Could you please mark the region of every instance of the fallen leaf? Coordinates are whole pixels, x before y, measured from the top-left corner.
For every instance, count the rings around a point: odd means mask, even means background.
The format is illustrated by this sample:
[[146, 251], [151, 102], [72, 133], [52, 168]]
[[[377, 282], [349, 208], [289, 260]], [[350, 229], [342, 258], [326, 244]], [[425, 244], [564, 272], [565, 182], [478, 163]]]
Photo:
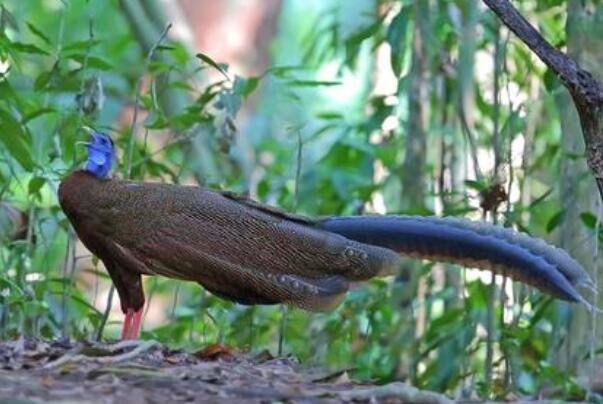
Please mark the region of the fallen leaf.
[[214, 361], [219, 360], [229, 361], [233, 361], [236, 357], [238, 353], [234, 348], [228, 347], [222, 344], [212, 344], [194, 353], [196, 357], [202, 360]]

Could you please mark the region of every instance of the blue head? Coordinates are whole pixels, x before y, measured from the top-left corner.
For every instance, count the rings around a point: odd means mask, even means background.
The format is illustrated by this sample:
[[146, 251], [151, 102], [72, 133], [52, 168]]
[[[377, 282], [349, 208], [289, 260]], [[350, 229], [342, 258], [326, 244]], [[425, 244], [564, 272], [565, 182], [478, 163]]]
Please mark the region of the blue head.
[[108, 135], [86, 128], [93, 140], [85, 144], [88, 151], [88, 156], [84, 170], [90, 172], [98, 178], [103, 179], [108, 177], [111, 169], [115, 154], [114, 145], [112, 140]]

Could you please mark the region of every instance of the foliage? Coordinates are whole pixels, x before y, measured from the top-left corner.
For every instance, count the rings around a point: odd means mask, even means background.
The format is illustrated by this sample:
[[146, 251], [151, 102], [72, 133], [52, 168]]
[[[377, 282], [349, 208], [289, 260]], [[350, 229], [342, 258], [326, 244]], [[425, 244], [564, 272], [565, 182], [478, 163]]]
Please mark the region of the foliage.
[[[131, 22], [114, 2], [49, 2], [9, 1], [0, 11], [0, 200], [26, 213], [29, 219], [24, 235], [10, 240], [7, 231], [0, 236], [0, 339], [23, 335], [46, 338], [94, 338], [102, 322], [108, 279], [99, 262], [74, 249], [75, 237], [57, 203], [56, 192], [61, 177], [81, 164], [84, 150], [76, 145], [87, 136], [77, 128], [87, 124], [110, 132], [121, 151], [119, 176], [181, 183], [195, 181], [212, 187], [247, 192], [263, 201], [306, 214], [350, 214], [385, 207], [390, 214], [411, 211], [431, 214], [481, 216], [479, 194], [499, 182], [513, 195], [496, 216], [507, 224], [540, 236], [557, 231], [565, 218], [557, 184], [562, 154], [559, 110], [554, 99], [558, 87], [520, 44], [501, 31], [493, 16], [480, 10], [474, 21], [474, 49], [464, 50], [475, 1], [429, 1], [430, 18], [422, 22], [416, 1], [319, 2], [285, 1], [273, 45], [272, 68], [257, 76], [243, 77], [232, 73], [226, 63], [171, 40], [158, 46], [151, 61]], [[385, 381], [408, 378], [418, 386], [462, 396], [479, 395], [505, 397], [512, 391], [534, 396], [553, 383], [560, 398], [582, 398], [584, 394], [557, 356], [571, 314], [567, 307], [516, 285], [503, 290], [513, 298], [496, 308], [496, 377], [493, 385], [483, 384], [489, 288], [474, 272], [424, 263], [410, 279], [377, 280], [352, 292], [334, 313], [312, 314], [289, 309], [285, 330], [285, 350], [304, 361], [338, 368], [353, 367], [355, 377]], [[144, 280], [149, 303], [162, 309], [163, 324], [143, 331], [143, 336], [187, 348], [219, 339], [252, 350], [276, 349], [282, 312], [279, 307], [245, 307], [219, 300], [195, 285], [154, 278]], [[425, 206], [403, 210], [402, 170], [412, 117], [408, 99], [413, 90], [411, 67], [417, 51], [413, 43], [421, 28], [428, 32], [426, 62], [429, 113], [424, 123], [428, 132]], [[557, 44], [564, 40], [564, 10], [527, 0], [521, 4]], [[595, 212], [582, 213], [584, 228], [594, 235], [598, 225]], [[492, 156], [502, 150], [503, 168], [496, 171], [484, 156]], [[494, 69], [502, 71], [499, 99], [493, 99]], [[114, 316], [104, 337], [116, 338], [119, 316]], [[384, 77], [394, 83], [383, 92], [375, 87]], [[136, 100], [142, 113], [134, 126], [131, 117]], [[472, 122], [469, 132], [462, 124], [462, 113]], [[478, 171], [473, 165], [472, 153], [484, 166]], [[242, 107], [247, 113], [242, 125], [237, 118]], [[501, 54], [495, 55], [494, 42], [499, 41]], [[473, 109], [459, 113], [460, 103]], [[517, 156], [516, 145], [525, 146]]]

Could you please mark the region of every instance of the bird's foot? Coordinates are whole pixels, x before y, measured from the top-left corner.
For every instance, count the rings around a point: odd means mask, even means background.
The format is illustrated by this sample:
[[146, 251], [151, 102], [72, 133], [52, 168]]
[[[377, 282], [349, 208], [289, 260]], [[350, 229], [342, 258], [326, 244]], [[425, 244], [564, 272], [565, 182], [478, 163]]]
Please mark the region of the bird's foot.
[[127, 309], [122, 330], [121, 337], [121, 341], [128, 340], [134, 340], [139, 338], [139, 334], [142, 316], [143, 314], [143, 306], [137, 311], [131, 308]]

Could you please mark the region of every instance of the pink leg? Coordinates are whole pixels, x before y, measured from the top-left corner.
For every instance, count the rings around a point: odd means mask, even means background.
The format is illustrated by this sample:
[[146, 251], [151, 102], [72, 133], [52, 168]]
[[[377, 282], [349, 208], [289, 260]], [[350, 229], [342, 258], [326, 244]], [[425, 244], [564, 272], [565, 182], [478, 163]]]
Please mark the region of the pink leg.
[[123, 325], [120, 339], [123, 340], [129, 339], [129, 334], [131, 333], [131, 329], [134, 312], [133, 309], [127, 309]]
[[137, 311], [133, 313], [133, 323], [132, 327], [130, 331], [129, 339], [139, 339], [139, 334], [141, 323], [143, 312], [144, 306]]

